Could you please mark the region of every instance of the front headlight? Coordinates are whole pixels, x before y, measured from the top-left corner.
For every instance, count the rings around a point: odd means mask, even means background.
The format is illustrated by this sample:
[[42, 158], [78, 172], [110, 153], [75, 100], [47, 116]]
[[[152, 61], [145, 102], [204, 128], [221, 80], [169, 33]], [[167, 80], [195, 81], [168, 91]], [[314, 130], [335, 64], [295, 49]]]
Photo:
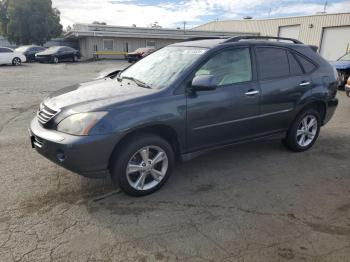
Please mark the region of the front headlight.
[[106, 112], [91, 112], [89, 113], [80, 113], [71, 115], [64, 119], [59, 123], [57, 127], [57, 131], [58, 131], [74, 135], [79, 135], [84, 136], [89, 135], [90, 131], [101, 119], [103, 117], [108, 113]]

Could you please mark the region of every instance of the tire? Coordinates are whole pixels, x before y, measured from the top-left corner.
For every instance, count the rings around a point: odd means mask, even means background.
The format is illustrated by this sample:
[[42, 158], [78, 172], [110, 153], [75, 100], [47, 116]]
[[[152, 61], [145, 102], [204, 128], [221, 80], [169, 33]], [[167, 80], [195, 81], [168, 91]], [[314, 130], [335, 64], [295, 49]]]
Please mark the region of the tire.
[[77, 57], [79, 56], [75, 55], [72, 57], [72, 61], [75, 62], [77, 62], [79, 58]]
[[[308, 108], [303, 111], [298, 115], [289, 129], [286, 137], [283, 141], [283, 144], [292, 151], [301, 152], [305, 151], [311, 148], [316, 141], [318, 137], [320, 131], [321, 121], [320, 114], [317, 109], [312, 108]], [[305, 122], [306, 120], [306, 126], [310, 126], [305, 128]], [[315, 124], [311, 126], [311, 121]]]
[[[110, 165], [111, 167], [111, 177], [114, 184], [118, 186], [127, 194], [134, 196], [142, 196], [150, 194], [156, 191], [162, 187], [172, 173], [175, 159], [173, 149], [167, 141], [156, 135], [145, 133], [137, 135], [133, 135], [125, 140], [112, 156]], [[152, 164], [151, 162], [155, 160], [155, 156], [159, 156], [158, 160], [161, 160]]]
[[53, 57], [52, 60], [53, 63], [55, 64], [59, 63], [59, 58], [57, 57]]
[[22, 62], [20, 58], [19, 57], [15, 57], [14, 59], [13, 57], [12, 64], [14, 66], [20, 66]]

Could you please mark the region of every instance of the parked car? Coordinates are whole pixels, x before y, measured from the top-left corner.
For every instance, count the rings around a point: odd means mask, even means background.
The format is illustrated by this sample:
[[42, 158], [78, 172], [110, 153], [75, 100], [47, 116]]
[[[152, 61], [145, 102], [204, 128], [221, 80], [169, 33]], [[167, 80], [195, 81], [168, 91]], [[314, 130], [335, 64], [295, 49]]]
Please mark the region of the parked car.
[[344, 89], [344, 86], [347, 80], [350, 75], [350, 53], [348, 53], [338, 59], [337, 61], [331, 63], [336, 69], [338, 73], [339, 87], [340, 89]]
[[40, 52], [35, 55], [35, 59], [40, 62], [47, 62], [58, 63], [62, 61], [71, 61], [75, 62], [79, 60], [81, 57], [81, 55], [79, 51], [67, 46], [54, 46], [49, 48], [42, 52]]
[[173, 169], [176, 159], [188, 160], [211, 149], [262, 138], [279, 136], [290, 150], [300, 152], [310, 149], [318, 137], [321, 126], [326, 124], [333, 115], [338, 103], [336, 96], [337, 89], [336, 72], [330, 64], [308, 46], [294, 39], [292, 43], [269, 41], [256, 41], [267, 37], [252, 37], [241, 37], [210, 39], [187, 41], [170, 45], [157, 51], [110, 78], [106, 78], [65, 88], [45, 98], [30, 125], [30, 130], [32, 145], [41, 154], [55, 163], [84, 176], [93, 177], [103, 177], [110, 174], [113, 180], [126, 193], [137, 196], [149, 194], [159, 189], [168, 179]]
[[0, 65], [9, 64], [13, 64], [11, 65], [17, 66], [21, 65], [22, 62], [26, 62], [26, 58], [22, 53], [14, 51], [13, 49], [5, 47], [0, 47]]
[[139, 48], [137, 49], [133, 52], [128, 53], [125, 57], [126, 61], [127, 59], [129, 63], [138, 61], [139, 60], [147, 56], [155, 51], [155, 48], [151, 47], [145, 47], [143, 48]]
[[348, 97], [350, 97], [350, 77], [348, 77], [347, 82], [345, 85], [345, 90]]
[[33, 45], [29, 45], [27, 46], [23, 46], [19, 47], [14, 51], [21, 53], [26, 57], [26, 61], [29, 62], [36, 61], [35, 56], [36, 53], [41, 52], [45, 50], [46, 50], [46, 48], [39, 46]]

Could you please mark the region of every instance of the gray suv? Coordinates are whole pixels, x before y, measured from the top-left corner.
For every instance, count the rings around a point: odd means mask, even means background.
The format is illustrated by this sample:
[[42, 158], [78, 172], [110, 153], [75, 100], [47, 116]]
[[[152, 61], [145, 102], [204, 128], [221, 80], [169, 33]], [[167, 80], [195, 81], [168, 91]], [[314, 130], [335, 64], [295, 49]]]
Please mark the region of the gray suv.
[[117, 71], [102, 79], [65, 88], [45, 98], [30, 125], [30, 133], [32, 145], [39, 153], [67, 169], [87, 177], [101, 177], [110, 174], [114, 182], [129, 195], [139, 196], [149, 194], [160, 188], [170, 176], [176, 160], [188, 160], [208, 150], [260, 138], [280, 136], [287, 148], [300, 152], [309, 149], [315, 142], [319, 134], [320, 127], [328, 122], [332, 116], [338, 103], [336, 96], [337, 88], [336, 73], [330, 64], [317, 54], [314, 47], [303, 44], [297, 40], [268, 37], [235, 37], [231, 38], [193, 39], [168, 46], [157, 51], [122, 71]]

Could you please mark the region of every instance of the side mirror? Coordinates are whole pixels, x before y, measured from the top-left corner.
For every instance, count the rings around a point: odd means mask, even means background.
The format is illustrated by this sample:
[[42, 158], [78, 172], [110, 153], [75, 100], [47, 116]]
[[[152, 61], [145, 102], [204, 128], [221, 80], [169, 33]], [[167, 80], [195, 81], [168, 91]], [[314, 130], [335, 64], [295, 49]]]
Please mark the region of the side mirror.
[[215, 90], [217, 86], [217, 80], [215, 76], [211, 75], [198, 75], [197, 77], [196, 75], [192, 81], [192, 82], [191, 86], [193, 91], [206, 91]]

